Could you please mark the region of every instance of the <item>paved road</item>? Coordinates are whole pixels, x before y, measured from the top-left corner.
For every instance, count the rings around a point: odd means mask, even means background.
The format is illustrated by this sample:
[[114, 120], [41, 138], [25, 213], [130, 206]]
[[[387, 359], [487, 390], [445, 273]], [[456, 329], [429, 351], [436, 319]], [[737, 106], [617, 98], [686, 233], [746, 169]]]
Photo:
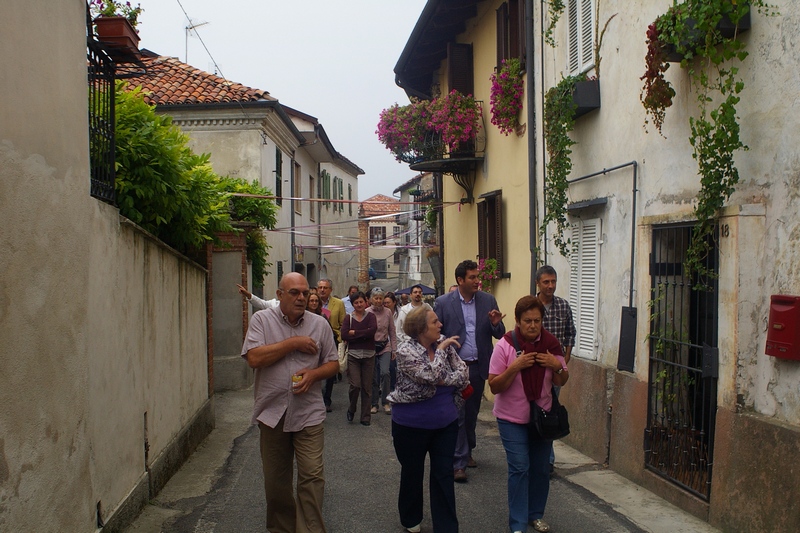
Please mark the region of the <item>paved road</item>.
[[[158, 532], [193, 533], [197, 532], [234, 533], [264, 531], [265, 515], [257, 428], [247, 426], [251, 403], [251, 391], [218, 395], [216, 402], [218, 426], [210, 438], [143, 513], [127, 533]], [[350, 532], [390, 533], [404, 531], [398, 520], [396, 505], [399, 465], [395, 457], [390, 435], [390, 417], [381, 412], [373, 417], [373, 425], [366, 427], [345, 420], [346, 385], [338, 383], [334, 390], [334, 410], [326, 421], [326, 491], [324, 513], [328, 529], [331, 533]], [[487, 405], [480, 417], [477, 449], [474, 455], [480, 467], [469, 470], [469, 483], [456, 485], [457, 502], [461, 531], [465, 533], [499, 533], [507, 531], [506, 498], [506, 463], [496, 426]], [[554, 533], [588, 532], [645, 532], [610, 505], [582, 487], [569, 481], [565, 474], [602, 469], [598, 464], [574, 466], [571, 470], [557, 469], [552, 481], [546, 516]], [[229, 442], [214, 443], [212, 437], [226, 434], [237, 434], [231, 447]], [[421, 531], [433, 531], [427, 510]], [[215, 461], [224, 466], [213, 469]]]

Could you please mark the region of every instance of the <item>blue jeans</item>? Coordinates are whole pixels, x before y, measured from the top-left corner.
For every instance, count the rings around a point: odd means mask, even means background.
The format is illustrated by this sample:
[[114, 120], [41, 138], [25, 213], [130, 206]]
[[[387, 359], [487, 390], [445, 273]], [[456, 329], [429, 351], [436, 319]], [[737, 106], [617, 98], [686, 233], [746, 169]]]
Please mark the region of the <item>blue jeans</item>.
[[390, 371], [391, 351], [388, 351], [375, 357], [375, 365], [372, 395], [372, 406], [378, 408], [382, 405], [388, 405], [387, 398], [390, 391]]
[[528, 522], [543, 517], [549, 491], [549, 457], [552, 441], [530, 437], [527, 425], [513, 423], [498, 418], [498, 427], [503, 445], [506, 451], [508, 467], [508, 488], [509, 526], [511, 531], [526, 531]]
[[401, 465], [400, 489], [398, 499], [398, 508], [401, 524], [406, 528], [415, 526], [423, 521], [423, 486], [426, 455], [430, 455], [430, 467], [429, 486], [431, 515], [434, 532], [439, 533], [457, 533], [459, 529], [457, 516], [453, 472], [452, 465], [458, 426], [456, 421], [441, 429], [423, 429], [404, 426], [392, 421], [392, 436], [397, 458]]

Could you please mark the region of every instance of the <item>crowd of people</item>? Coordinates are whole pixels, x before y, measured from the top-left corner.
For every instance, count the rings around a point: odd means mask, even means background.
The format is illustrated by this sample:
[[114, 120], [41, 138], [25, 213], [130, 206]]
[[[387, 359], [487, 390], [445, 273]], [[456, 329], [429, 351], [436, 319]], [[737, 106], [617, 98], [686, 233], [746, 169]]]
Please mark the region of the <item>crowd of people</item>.
[[[514, 309], [514, 330], [507, 332], [495, 297], [481, 290], [477, 263], [466, 259], [455, 268], [456, 285], [430, 305], [424, 302], [422, 286], [412, 286], [407, 304], [393, 293], [374, 288], [368, 295], [351, 286], [344, 301], [332, 295], [332, 282], [323, 278], [314, 289], [300, 273], [286, 274], [280, 281], [275, 300], [263, 301], [239, 285], [239, 291], [258, 311], [252, 316], [241, 353], [255, 373], [253, 422], [259, 425], [267, 507], [267, 530], [274, 532], [325, 532], [322, 510], [324, 479], [322, 459], [323, 425], [326, 414], [332, 412], [331, 390], [344, 372], [349, 388], [346, 419], [369, 427], [372, 415], [382, 411], [391, 416], [392, 440], [401, 470], [397, 503], [400, 524], [410, 533], [420, 532], [424, 513], [423, 491], [426, 459], [429, 463], [430, 514], [435, 532], [450, 533], [459, 531], [454, 484], [468, 482], [467, 469], [479, 466], [473, 454], [477, 445], [476, 425], [486, 383], [494, 395], [494, 413], [507, 460], [508, 526], [511, 533], [526, 531], [528, 526], [541, 533], [551, 531], [543, 519], [552, 469], [552, 441], [540, 437], [531, 425], [532, 407], [549, 410], [560, 387], [567, 383], [569, 357], [577, 334], [568, 302], [555, 296], [556, 276], [553, 267], [545, 266], [536, 271], [537, 295], [521, 296]], [[296, 463], [297, 477], [296, 492], [290, 489]]]

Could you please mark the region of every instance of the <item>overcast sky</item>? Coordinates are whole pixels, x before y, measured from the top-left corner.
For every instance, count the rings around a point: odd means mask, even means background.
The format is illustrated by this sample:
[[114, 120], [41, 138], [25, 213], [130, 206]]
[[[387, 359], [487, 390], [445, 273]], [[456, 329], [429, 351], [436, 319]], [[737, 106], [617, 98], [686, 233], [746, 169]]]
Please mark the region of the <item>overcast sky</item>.
[[[416, 175], [406, 164], [397, 163], [392, 155], [377, 139], [375, 132], [380, 111], [394, 103], [408, 103], [405, 93], [395, 85], [393, 69], [426, 2], [419, 0], [138, 0], [144, 11], [139, 20], [140, 46], [162, 55], [175, 57], [205, 71], [215, 72], [214, 61], [219, 67], [219, 74], [232, 81], [267, 91], [282, 103], [319, 119], [336, 150], [363, 169], [366, 173], [359, 178], [359, 199], [364, 200], [379, 193], [391, 196], [394, 189]], [[188, 21], [181, 4], [194, 24], [209, 23], [195, 28], [203, 42], [192, 34], [186, 39]]]

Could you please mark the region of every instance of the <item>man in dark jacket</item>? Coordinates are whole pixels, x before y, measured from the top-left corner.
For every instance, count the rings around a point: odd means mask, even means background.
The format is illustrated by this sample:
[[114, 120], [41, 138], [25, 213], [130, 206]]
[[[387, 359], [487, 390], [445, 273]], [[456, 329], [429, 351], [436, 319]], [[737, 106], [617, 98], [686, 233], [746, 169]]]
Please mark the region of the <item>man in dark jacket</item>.
[[466, 468], [478, 466], [472, 457], [472, 451], [476, 445], [475, 430], [493, 347], [492, 337], [499, 339], [505, 334], [505, 327], [502, 321], [505, 316], [500, 313], [496, 300], [491, 294], [481, 291], [478, 267], [476, 261], [464, 260], [455, 268], [455, 276], [458, 289], [441, 296], [436, 300], [435, 311], [443, 325], [441, 333], [447, 337], [458, 336], [461, 345], [458, 351], [460, 356], [468, 366], [470, 382], [474, 391], [460, 412], [459, 421], [459, 430], [454, 463], [454, 477], [457, 482], [467, 482]]

